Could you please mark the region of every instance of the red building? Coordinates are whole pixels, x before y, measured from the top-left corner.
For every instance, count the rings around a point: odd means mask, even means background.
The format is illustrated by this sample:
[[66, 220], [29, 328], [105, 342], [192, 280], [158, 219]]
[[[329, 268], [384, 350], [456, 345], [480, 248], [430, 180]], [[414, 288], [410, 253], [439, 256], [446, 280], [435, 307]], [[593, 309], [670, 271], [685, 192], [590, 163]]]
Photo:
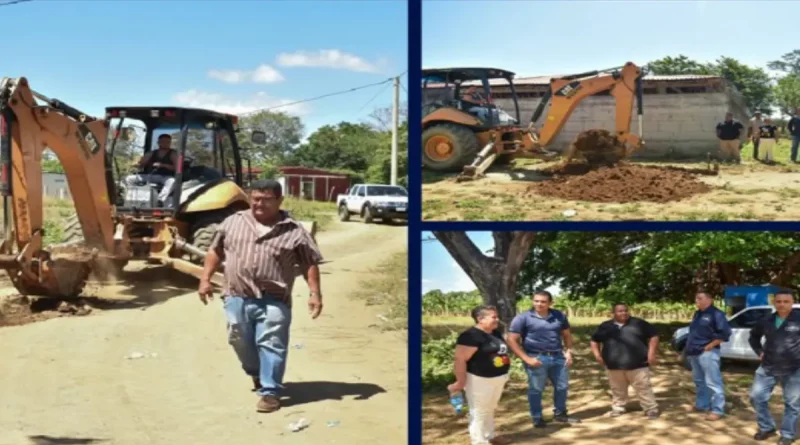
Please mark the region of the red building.
[[276, 179], [281, 183], [284, 193], [284, 195], [318, 201], [334, 201], [337, 195], [345, 193], [351, 184], [350, 178], [345, 174], [318, 169], [303, 167], [278, 167], [279, 175]]

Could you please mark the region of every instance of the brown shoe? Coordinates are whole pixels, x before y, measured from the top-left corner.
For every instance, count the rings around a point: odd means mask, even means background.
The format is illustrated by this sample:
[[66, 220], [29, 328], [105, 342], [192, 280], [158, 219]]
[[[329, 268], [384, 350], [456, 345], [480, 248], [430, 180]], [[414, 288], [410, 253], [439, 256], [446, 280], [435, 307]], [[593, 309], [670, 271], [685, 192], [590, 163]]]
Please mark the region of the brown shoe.
[[258, 402], [256, 408], [258, 412], [266, 413], [270, 413], [276, 411], [280, 408], [280, 403], [277, 397], [273, 396], [262, 396]]
[[721, 419], [722, 417], [721, 415], [713, 413], [709, 413], [705, 418], [705, 420], [710, 421], [716, 421]]
[[504, 436], [497, 436], [494, 438], [489, 440], [490, 444], [495, 445], [507, 445], [511, 443], [511, 440]]

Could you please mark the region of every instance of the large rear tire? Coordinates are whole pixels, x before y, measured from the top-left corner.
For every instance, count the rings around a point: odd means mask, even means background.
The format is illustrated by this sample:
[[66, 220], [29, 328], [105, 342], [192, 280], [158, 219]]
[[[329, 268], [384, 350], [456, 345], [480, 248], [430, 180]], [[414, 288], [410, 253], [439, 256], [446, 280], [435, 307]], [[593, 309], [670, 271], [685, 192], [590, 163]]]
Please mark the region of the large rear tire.
[[[217, 231], [217, 230], [224, 220], [234, 212], [225, 210], [209, 215], [196, 222], [192, 227], [191, 236], [191, 243], [196, 247], [205, 252], [210, 248]], [[190, 254], [190, 261], [199, 264], [203, 264], [205, 258], [196, 255]]]
[[83, 242], [84, 238], [80, 222], [76, 214], [68, 217], [64, 226], [62, 238], [62, 242], [65, 243], [75, 244]]
[[422, 149], [423, 166], [433, 171], [448, 172], [457, 172], [473, 161], [479, 150], [477, 137], [471, 129], [463, 126], [451, 123], [433, 124], [422, 132]]

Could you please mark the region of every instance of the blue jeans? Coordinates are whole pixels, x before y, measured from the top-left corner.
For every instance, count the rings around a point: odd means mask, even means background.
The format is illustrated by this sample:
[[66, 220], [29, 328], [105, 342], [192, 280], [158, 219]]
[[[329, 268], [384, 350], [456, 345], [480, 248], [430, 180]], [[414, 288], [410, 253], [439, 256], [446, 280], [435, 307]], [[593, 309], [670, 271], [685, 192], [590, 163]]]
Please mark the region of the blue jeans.
[[751, 404], [755, 408], [759, 431], [772, 431], [777, 428], [769, 409], [769, 401], [776, 383], [780, 383], [783, 390], [783, 397], [785, 406], [780, 433], [783, 438], [793, 440], [796, 436], [797, 422], [800, 415], [800, 369], [792, 374], [780, 377], [768, 376], [761, 365], [756, 371], [750, 393]]
[[554, 356], [541, 355], [537, 356], [535, 354], [530, 356], [537, 358], [542, 363], [541, 366], [534, 368], [525, 365], [526, 372], [528, 377], [528, 398], [530, 413], [534, 423], [542, 419], [543, 415], [542, 400], [542, 395], [548, 379], [554, 387], [554, 412], [555, 416], [567, 415], [567, 409], [566, 405], [569, 382], [568, 369], [565, 365], [565, 357], [561, 354]]
[[724, 415], [725, 402], [724, 383], [722, 377], [720, 363], [720, 356], [721, 354], [719, 349], [714, 349], [709, 352], [704, 352], [699, 355], [687, 357], [691, 366], [693, 378], [696, 389], [696, 396], [695, 407], [701, 411], [706, 411], [710, 410], [713, 414]]
[[800, 135], [796, 135], [792, 137], [791, 150], [791, 160], [793, 161], [797, 161], [798, 153], [798, 147], [800, 147]]
[[224, 301], [224, 308], [228, 324], [228, 339], [239, 359], [245, 373], [260, 380], [261, 388], [257, 391], [260, 396], [276, 396], [283, 387], [282, 385], [288, 351], [291, 311], [286, 304], [271, 298], [245, 298], [238, 296], [227, 296]]

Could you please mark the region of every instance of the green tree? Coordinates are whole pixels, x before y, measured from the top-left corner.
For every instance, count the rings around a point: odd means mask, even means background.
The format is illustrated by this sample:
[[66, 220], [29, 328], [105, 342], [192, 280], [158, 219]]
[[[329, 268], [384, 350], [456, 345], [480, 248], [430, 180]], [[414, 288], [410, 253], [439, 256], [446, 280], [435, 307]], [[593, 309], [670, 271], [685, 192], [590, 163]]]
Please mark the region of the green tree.
[[664, 75], [683, 75], [687, 74], [704, 75], [710, 75], [714, 74], [714, 69], [712, 64], [704, 64], [690, 59], [684, 55], [679, 55], [675, 57], [669, 56], [651, 62], [647, 65], [649, 69], [653, 74]]
[[[376, 136], [381, 142], [376, 152], [373, 153], [371, 161], [366, 173], [366, 179], [368, 182], [389, 183], [391, 179], [391, 131], [376, 132]], [[407, 186], [408, 158], [408, 123], [405, 122], [398, 127], [398, 158], [397, 162], [398, 178], [398, 184]]]
[[64, 173], [63, 167], [58, 159], [54, 153], [48, 149], [43, 151], [41, 164], [42, 172], [45, 173]]
[[535, 288], [558, 284], [567, 298], [591, 297], [602, 300], [619, 300], [631, 302], [662, 301], [686, 301], [692, 299], [694, 291], [701, 287], [710, 289], [719, 295], [724, 286], [746, 284], [758, 285], [768, 283], [793, 288], [800, 284], [796, 272], [800, 263], [800, 234], [785, 232], [540, 232], [521, 270], [519, 294], [529, 293]]
[[376, 152], [380, 152], [383, 142], [378, 133], [367, 124], [357, 124], [346, 122], [342, 122], [335, 126], [328, 125], [321, 127], [308, 137], [308, 141], [297, 148], [288, 159], [290, 163], [302, 166], [358, 172], [366, 172]]
[[796, 74], [792, 73], [777, 80], [774, 91], [776, 102], [782, 113], [786, 115], [793, 115], [795, 110], [800, 107], [800, 74]]
[[789, 74], [800, 75], [800, 49], [782, 55], [781, 60], [769, 62], [767, 66], [770, 70], [782, 71]]
[[668, 75], [682, 74], [713, 75], [720, 76], [733, 85], [741, 94], [750, 110], [759, 110], [766, 114], [771, 114], [771, 107], [774, 102], [770, 77], [762, 68], [749, 66], [740, 62], [736, 59], [724, 56], [712, 63], [703, 63], [692, 60], [682, 54], [676, 57], [668, 56], [651, 62], [647, 65], [653, 74]]
[[767, 115], [772, 114], [772, 107], [774, 100], [771, 84], [771, 80], [768, 74], [761, 68], [749, 66], [729, 57], [722, 57], [716, 62], [714, 72], [733, 84], [742, 95], [749, 109], [753, 111], [758, 110]]
[[246, 136], [248, 132], [243, 130], [239, 139], [240, 148], [250, 157], [254, 165], [260, 165], [265, 162], [281, 165], [287, 157], [291, 156], [292, 152], [298, 147], [305, 131], [303, 123], [299, 117], [290, 115], [284, 112], [263, 111], [240, 119], [240, 129], [259, 130], [266, 132], [266, 143], [262, 145], [256, 145]]

